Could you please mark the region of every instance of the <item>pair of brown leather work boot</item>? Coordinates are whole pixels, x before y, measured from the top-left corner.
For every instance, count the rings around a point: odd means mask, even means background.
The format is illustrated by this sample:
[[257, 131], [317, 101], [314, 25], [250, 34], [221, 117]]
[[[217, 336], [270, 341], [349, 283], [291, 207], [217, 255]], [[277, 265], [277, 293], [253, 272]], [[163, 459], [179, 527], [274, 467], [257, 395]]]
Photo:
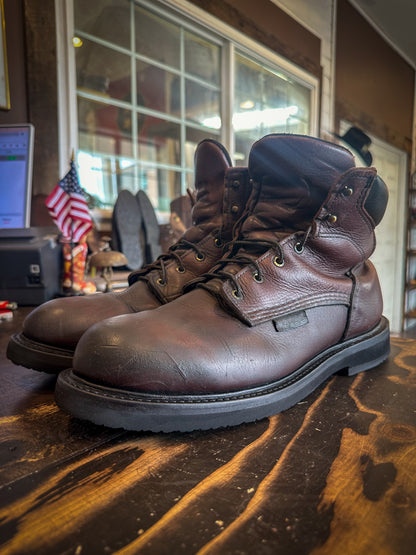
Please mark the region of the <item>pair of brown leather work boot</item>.
[[[60, 368], [68, 362], [77, 343], [72, 368], [59, 374], [56, 390], [56, 403], [74, 416], [113, 427], [157, 431], [186, 431], [232, 425], [263, 418], [286, 409], [305, 397], [330, 376], [342, 370], [351, 375], [378, 365], [389, 355], [389, 327], [382, 313], [382, 296], [376, 272], [369, 258], [375, 247], [374, 229], [384, 215], [388, 197], [386, 186], [373, 168], [355, 168], [352, 154], [341, 147], [312, 137], [276, 134], [265, 137], [253, 145], [247, 169], [230, 167], [229, 157], [218, 143], [205, 141], [197, 148], [195, 176], [198, 199], [194, 209], [195, 224], [175, 247], [152, 265], [132, 275], [127, 292], [53, 301], [40, 307], [29, 316], [21, 334], [10, 341], [9, 354], [13, 361], [41, 369], [40, 361], [30, 364], [29, 348], [42, 354], [60, 348], [65, 355]], [[217, 247], [221, 229], [221, 240], [230, 240], [223, 254]]]

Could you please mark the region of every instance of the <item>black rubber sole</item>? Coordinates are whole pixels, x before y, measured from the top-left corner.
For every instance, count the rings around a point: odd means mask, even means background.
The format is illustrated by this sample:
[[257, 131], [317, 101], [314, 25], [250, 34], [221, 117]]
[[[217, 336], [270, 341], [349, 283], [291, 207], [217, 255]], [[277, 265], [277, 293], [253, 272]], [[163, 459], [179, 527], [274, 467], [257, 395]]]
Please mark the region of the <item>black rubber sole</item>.
[[378, 326], [369, 332], [358, 337], [334, 346], [322, 353], [290, 375], [271, 384], [243, 391], [211, 395], [170, 395], [138, 393], [101, 386], [80, 378], [74, 374], [72, 370], [66, 370], [59, 375], [55, 392], [56, 402], [62, 409], [76, 417], [111, 427], [138, 431], [167, 432], [178, 431], [182, 432], [232, 426], [261, 419], [278, 413], [289, 408], [306, 397], [321, 384], [334, 374], [341, 372], [351, 376], [377, 366], [387, 358], [390, 352], [389, 323], [383, 317]]
[[27, 368], [52, 374], [56, 374], [65, 369], [71, 368], [73, 359], [74, 349], [60, 348], [37, 342], [28, 338], [21, 333], [12, 336], [9, 341], [6, 354], [7, 358], [11, 360], [14, 364], [23, 366]]

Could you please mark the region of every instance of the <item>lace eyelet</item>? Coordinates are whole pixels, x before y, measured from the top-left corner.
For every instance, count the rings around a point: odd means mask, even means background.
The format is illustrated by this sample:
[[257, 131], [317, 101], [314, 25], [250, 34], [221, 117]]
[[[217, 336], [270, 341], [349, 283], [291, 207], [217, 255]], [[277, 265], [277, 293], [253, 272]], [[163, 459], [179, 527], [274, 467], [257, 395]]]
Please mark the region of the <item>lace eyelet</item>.
[[232, 292], [232, 295], [237, 299], [242, 299], [243, 295], [236, 289], [235, 288]]
[[158, 278], [160, 279], [157, 279], [157, 284], [161, 285], [159, 286], [165, 286], [166, 284], [166, 280], [165, 282], [162, 278]]
[[304, 250], [304, 246], [301, 242], [297, 242], [294, 247], [294, 249], [297, 254], [301, 254]]
[[219, 248], [223, 246], [223, 242], [217, 237], [218, 238], [215, 238], [214, 242], [215, 246]]
[[327, 217], [328, 222], [331, 223], [335, 223], [337, 220], [337, 216], [333, 214], [329, 214]]
[[350, 196], [354, 193], [353, 188], [352, 188], [348, 186], [346, 184], [342, 190], [342, 194], [345, 196]]
[[285, 263], [284, 258], [280, 259], [277, 255], [273, 260], [273, 264], [278, 267], [283, 267]]
[[201, 253], [197, 253], [195, 257], [195, 259], [198, 261], [202, 261], [206, 259], [205, 255]]
[[185, 272], [185, 268], [181, 266], [177, 266], [179, 267], [176, 267], [176, 271], [179, 273], [183, 273]]
[[257, 282], [258, 283], [263, 283], [263, 277], [257, 272], [253, 274], [253, 280]]

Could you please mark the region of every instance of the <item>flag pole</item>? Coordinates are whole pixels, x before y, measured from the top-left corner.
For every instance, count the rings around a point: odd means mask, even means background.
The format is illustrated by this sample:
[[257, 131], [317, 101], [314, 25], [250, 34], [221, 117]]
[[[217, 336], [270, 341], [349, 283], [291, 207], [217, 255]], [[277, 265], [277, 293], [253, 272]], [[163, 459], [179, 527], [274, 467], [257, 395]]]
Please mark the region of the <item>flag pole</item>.
[[73, 222], [71, 218], [71, 239], [70, 243], [71, 253], [70, 266], [71, 286], [71, 294], [75, 293], [74, 292], [74, 280], [73, 257], [74, 242], [73, 239]]
[[[71, 250], [70, 267], [71, 290], [71, 294], [75, 294], [74, 285], [74, 270], [73, 266], [74, 260], [73, 251], [74, 247], [73, 232], [73, 221], [71, 217], [71, 233], [70, 246]], [[72, 148], [71, 161], [72, 162], [74, 162], [75, 158], [74, 148], [73, 150]]]

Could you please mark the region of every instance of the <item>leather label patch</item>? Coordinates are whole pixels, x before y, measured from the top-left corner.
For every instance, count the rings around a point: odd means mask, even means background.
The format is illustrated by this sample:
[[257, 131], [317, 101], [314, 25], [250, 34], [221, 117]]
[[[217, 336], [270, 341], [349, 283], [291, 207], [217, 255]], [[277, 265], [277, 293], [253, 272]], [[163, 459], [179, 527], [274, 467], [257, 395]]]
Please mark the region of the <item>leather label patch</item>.
[[300, 311], [293, 314], [283, 316], [279, 318], [273, 320], [273, 324], [277, 332], [282, 332], [287, 331], [298, 328], [302, 326], [307, 324], [309, 321], [305, 311]]

